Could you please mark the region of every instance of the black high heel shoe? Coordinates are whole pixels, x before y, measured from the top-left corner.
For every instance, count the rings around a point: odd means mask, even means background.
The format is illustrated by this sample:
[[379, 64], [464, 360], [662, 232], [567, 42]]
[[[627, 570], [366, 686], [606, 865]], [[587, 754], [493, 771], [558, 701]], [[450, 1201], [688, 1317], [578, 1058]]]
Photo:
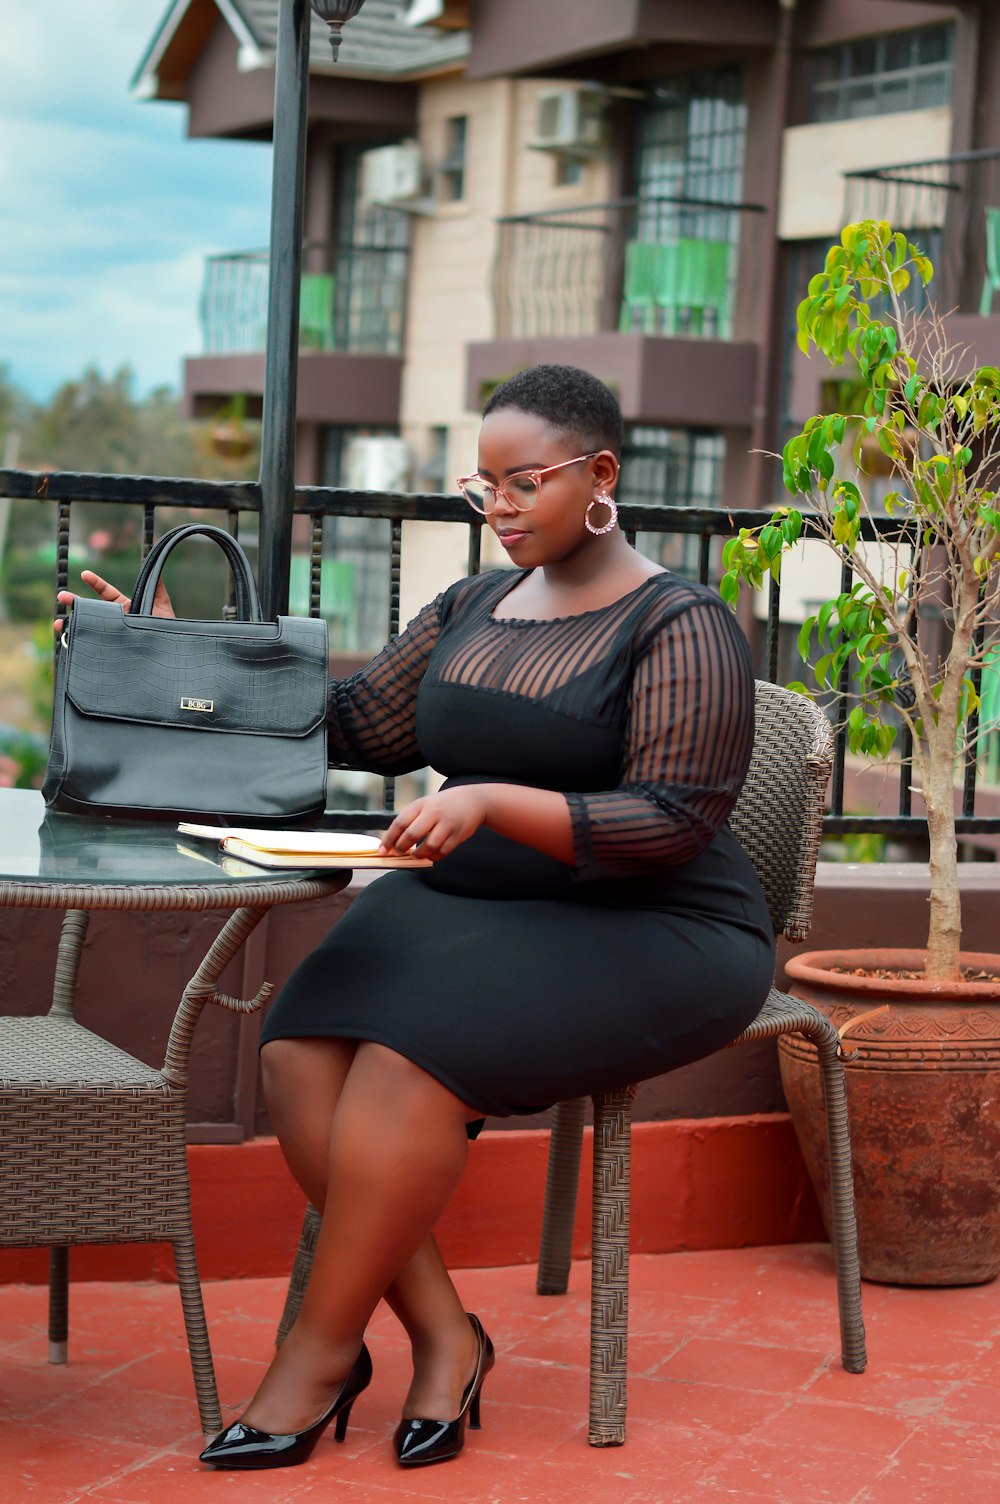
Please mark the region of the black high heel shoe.
[[395, 1454], [401, 1465], [408, 1466], [426, 1465], [450, 1459], [458, 1455], [464, 1447], [466, 1423], [473, 1429], [480, 1429], [480, 1401], [483, 1382], [495, 1363], [495, 1349], [478, 1318], [471, 1313], [466, 1313], [480, 1344], [476, 1370], [464, 1393], [459, 1414], [453, 1421], [443, 1421], [420, 1419], [402, 1420], [396, 1430], [393, 1441]]
[[344, 1441], [351, 1409], [358, 1395], [369, 1385], [372, 1375], [372, 1363], [367, 1347], [362, 1343], [361, 1352], [328, 1410], [312, 1425], [299, 1432], [274, 1434], [251, 1427], [238, 1420], [221, 1433], [201, 1452], [199, 1460], [217, 1468], [236, 1469], [263, 1469], [295, 1465], [307, 1460], [323, 1432], [332, 1420], [336, 1419], [335, 1440]]

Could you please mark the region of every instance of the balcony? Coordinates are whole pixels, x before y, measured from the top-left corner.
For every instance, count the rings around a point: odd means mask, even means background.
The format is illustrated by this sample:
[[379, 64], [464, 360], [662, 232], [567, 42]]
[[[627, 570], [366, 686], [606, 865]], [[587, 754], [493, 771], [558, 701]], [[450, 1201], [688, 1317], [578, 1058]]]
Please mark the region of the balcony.
[[[877, 167], [846, 173], [844, 223], [866, 218], [885, 220], [919, 244], [934, 263], [935, 274], [930, 291], [938, 311], [948, 315], [948, 334], [958, 344], [968, 346], [973, 359], [995, 363], [1000, 356], [1000, 205], [1000, 149], [992, 148], [936, 159]], [[922, 288], [907, 289], [910, 299], [919, 299]]]
[[470, 347], [470, 398], [476, 398], [479, 388], [532, 361], [551, 360], [586, 364], [617, 384], [627, 419], [683, 423], [747, 423], [758, 332], [753, 321], [759, 302], [760, 236], [757, 232], [758, 206], [691, 197], [642, 197], [501, 218], [493, 282], [495, 340]]
[[[399, 355], [402, 347], [408, 256], [406, 247], [364, 246], [339, 247], [309, 242], [303, 248], [304, 269], [300, 289], [300, 347], [303, 352], [314, 351]], [[207, 257], [199, 312], [205, 354], [231, 354], [264, 351], [266, 343], [269, 256], [265, 249]]]
[[[389, 424], [398, 422], [399, 381], [404, 328], [409, 252], [405, 246], [338, 246], [312, 242], [303, 247], [299, 326], [300, 356], [298, 414], [302, 421]], [[237, 392], [252, 396], [262, 394], [267, 328], [269, 257], [264, 249], [207, 257], [199, 309], [204, 353], [185, 362], [185, 406], [191, 414], [204, 415]]]
[[[530, 1265], [459, 1268], [456, 1279], [468, 1308], [480, 1312], [498, 1347], [497, 1368], [484, 1388], [483, 1430], [470, 1432], [462, 1457], [431, 1472], [405, 1473], [392, 1460], [389, 1442], [410, 1377], [409, 1346], [392, 1314], [380, 1306], [368, 1327], [376, 1380], [357, 1405], [343, 1445], [324, 1440], [308, 1464], [233, 1483], [198, 1466], [199, 1437], [177, 1293], [170, 1283], [74, 1282], [68, 1367], [45, 1363], [46, 1288], [40, 1283], [0, 1289], [0, 1313], [7, 1338], [3, 1368], [8, 1497], [47, 1504], [91, 1499], [98, 1504], [160, 1504], [234, 1497], [280, 1504], [319, 1499], [426, 1501], [536, 1500], [540, 1504], [583, 1504], [606, 1499], [742, 1504], [781, 1499], [899, 1504], [964, 1495], [995, 1501], [999, 1430], [996, 1409], [1000, 1284], [926, 1291], [865, 1284], [865, 1315], [872, 1333], [872, 1365], [865, 1376], [847, 1375], [838, 1365], [831, 1254], [821, 1243], [801, 1242], [778, 1246], [635, 1254], [631, 1261], [629, 1415], [626, 1447], [594, 1450], [585, 1441], [589, 1269], [575, 1263], [565, 1297], [537, 1297]], [[205, 1280], [205, 1302], [226, 1421], [236, 1418], [270, 1357], [298, 1220], [291, 1215], [282, 1276]], [[272, 1202], [263, 1211], [259, 1185], [244, 1196], [255, 1215], [240, 1222], [243, 1249], [257, 1250], [276, 1220]], [[642, 1201], [673, 1203], [668, 1172], [652, 1164]], [[195, 1228], [200, 1255], [210, 1234], [203, 1220]], [[470, 1182], [485, 1144], [471, 1150]], [[646, 1162], [637, 1143], [636, 1175]]]
[[[459, 496], [404, 495], [302, 486], [295, 495], [301, 552], [292, 563], [297, 610], [323, 615], [331, 624], [339, 674], [349, 673], [416, 611], [435, 589], [425, 575], [429, 553], [443, 555], [441, 532], [451, 532], [471, 574], [480, 569], [483, 520]], [[921, 946], [927, 934], [923, 804], [904, 767], [857, 766], [847, 753], [844, 697], [829, 706], [839, 726], [826, 834], [845, 849], [857, 835], [891, 841], [890, 860], [876, 867], [834, 861], [821, 863], [811, 941], [816, 948], [882, 944], [887, 911], [899, 946]], [[66, 588], [94, 529], [94, 508], [130, 509], [134, 554], [96, 566], [105, 576], [135, 578], [140, 546], [182, 518], [228, 524], [256, 565], [260, 486], [249, 483], [62, 474], [0, 470], [0, 496], [49, 513], [54, 547], [43, 559], [47, 586]], [[161, 1058], [177, 998], [190, 976], [187, 956], [200, 946], [203, 954], [216, 932], [212, 915], [158, 914], [155, 948], [127, 914], [109, 914], [88, 941], [90, 976], [144, 978], [144, 1010], [123, 1013], [109, 984], [93, 1001], [91, 1025], [140, 1058]], [[972, 951], [994, 949], [1000, 869], [1000, 708], [986, 681], [980, 715], [981, 743], [957, 775], [955, 795], [960, 839], [968, 859], [960, 867], [966, 942]], [[256, 1069], [256, 1024], [251, 1016], [219, 1020], [214, 1052], [194, 1065], [189, 1100], [189, 1137], [200, 1146], [239, 1144], [260, 1132], [264, 1111]], [[761, 1043], [752, 1068], [743, 1074], [738, 1050], [666, 1076], [644, 1088], [639, 1118], [681, 1119], [778, 1112], [782, 1101], [773, 1046]], [[735, 506], [665, 505], [649, 477], [620, 508], [621, 527], [643, 552], [678, 565], [694, 564], [694, 578], [712, 583], [720, 544], [736, 529], [759, 522], [759, 513]], [[329, 821], [338, 829], [384, 828], [395, 808], [426, 790], [420, 774], [398, 782], [337, 771], [331, 776]], [[7, 957], [11, 994], [31, 998], [35, 978], [47, 974], [54, 936], [50, 922], [29, 923], [20, 910], [0, 913], [0, 955]], [[318, 943], [332, 921], [330, 904], [318, 903], [296, 917], [272, 916], [258, 957], [262, 975], [284, 977], [308, 945]], [[757, 673], [778, 683], [801, 674], [782, 594], [792, 586], [773, 581], [765, 621], [746, 623], [755, 640]], [[220, 555], [212, 572], [193, 561], [178, 580], [176, 600], [184, 615], [215, 615], [231, 601], [229, 577]], [[340, 522], [374, 518], [387, 537], [367, 554], [339, 535]], [[380, 637], [367, 642], [362, 602], [380, 593], [387, 606]], [[890, 533], [900, 524], [884, 517], [866, 523], [866, 539]], [[540, 1127], [540, 1120], [517, 1120], [517, 1128]], [[916, 861], [892, 860], [903, 849]]]

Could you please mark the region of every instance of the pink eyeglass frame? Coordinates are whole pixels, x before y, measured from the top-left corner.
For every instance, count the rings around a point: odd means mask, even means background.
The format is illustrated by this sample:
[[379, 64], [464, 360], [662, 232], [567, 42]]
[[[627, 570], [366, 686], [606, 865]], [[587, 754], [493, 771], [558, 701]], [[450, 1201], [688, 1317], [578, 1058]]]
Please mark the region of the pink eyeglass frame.
[[[477, 472], [457, 480], [457, 484], [463, 495], [470, 505], [482, 515], [488, 515], [495, 507], [497, 495], [502, 493], [510, 504], [518, 511], [533, 510], [541, 489], [541, 481], [544, 476], [559, 469], [594, 458], [603, 451], [595, 451], [547, 467], [528, 469], [511, 474], [496, 486], [489, 482]], [[522, 476], [531, 477], [536, 487], [536, 501], [526, 507], [518, 504], [506, 489], [508, 483]], [[465, 484], [475, 480], [480, 481], [493, 495], [493, 502], [489, 509], [480, 509], [464, 491]]]

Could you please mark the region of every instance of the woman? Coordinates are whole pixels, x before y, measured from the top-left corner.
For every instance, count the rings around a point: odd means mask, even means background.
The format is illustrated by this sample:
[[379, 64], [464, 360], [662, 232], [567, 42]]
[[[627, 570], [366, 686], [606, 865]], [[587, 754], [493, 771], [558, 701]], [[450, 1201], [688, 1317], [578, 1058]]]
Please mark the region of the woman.
[[[751, 865], [725, 824], [749, 766], [755, 696], [747, 643], [721, 599], [638, 556], [617, 527], [613, 494], [622, 439], [621, 409], [605, 385], [574, 367], [537, 366], [498, 387], [483, 413], [477, 472], [458, 485], [486, 519], [516, 567], [457, 582], [434, 601], [363, 671], [330, 687], [330, 760], [389, 774], [431, 765], [448, 776], [443, 788], [404, 807], [383, 836], [383, 852], [430, 857], [433, 868], [387, 874], [356, 898], [349, 912], [291, 977], [265, 1020], [260, 1058], [270, 1116], [293, 1175], [323, 1217], [313, 1267], [298, 1319], [243, 1416], [200, 1454], [213, 1467], [275, 1467], [304, 1460], [332, 1419], [339, 1439], [372, 1369], [362, 1338], [383, 1295], [411, 1336], [414, 1374], [395, 1437], [396, 1458], [406, 1466], [443, 1460], [460, 1452], [495, 1353], [478, 1320], [465, 1313], [432, 1237], [484, 1114], [530, 1114], [561, 1099], [622, 1086], [697, 1059], [732, 1040], [758, 1012], [773, 977], [773, 940], [766, 905]], [[106, 600], [123, 598], [94, 575], [88, 581]]]

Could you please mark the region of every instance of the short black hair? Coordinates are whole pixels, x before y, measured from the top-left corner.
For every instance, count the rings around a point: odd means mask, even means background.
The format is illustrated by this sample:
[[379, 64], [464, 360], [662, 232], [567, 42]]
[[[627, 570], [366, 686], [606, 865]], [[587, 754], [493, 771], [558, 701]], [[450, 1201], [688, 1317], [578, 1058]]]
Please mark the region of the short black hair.
[[568, 365], [540, 364], [519, 372], [498, 386], [487, 401], [483, 413], [484, 418], [494, 411], [512, 409], [538, 416], [554, 428], [578, 441], [589, 453], [608, 449], [619, 458], [624, 438], [623, 416], [617, 398], [605, 384], [586, 370]]

